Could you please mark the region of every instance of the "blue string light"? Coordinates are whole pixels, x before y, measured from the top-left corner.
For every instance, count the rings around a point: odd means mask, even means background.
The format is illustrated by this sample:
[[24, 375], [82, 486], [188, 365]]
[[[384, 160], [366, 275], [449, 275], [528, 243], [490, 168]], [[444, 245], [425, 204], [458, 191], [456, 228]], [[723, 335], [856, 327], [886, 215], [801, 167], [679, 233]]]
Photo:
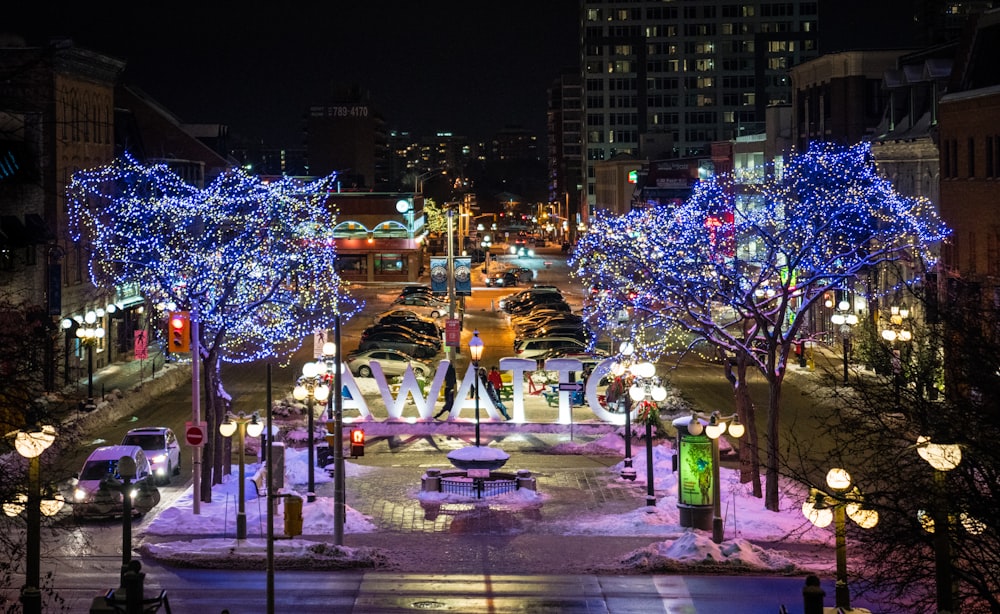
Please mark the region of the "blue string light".
[[350, 296], [336, 269], [336, 253], [333, 232], [337, 216], [327, 198], [336, 189], [334, 175], [307, 184], [288, 177], [267, 182], [238, 170], [224, 173], [203, 190], [189, 185], [164, 165], [142, 165], [128, 154], [106, 166], [76, 173], [67, 189], [71, 238], [89, 248], [89, 270], [92, 281], [98, 288], [135, 284], [151, 303], [175, 303], [178, 309], [197, 309], [202, 337], [224, 362], [240, 363], [292, 352], [316, 330], [329, 328], [338, 311], [346, 321], [362, 306]]

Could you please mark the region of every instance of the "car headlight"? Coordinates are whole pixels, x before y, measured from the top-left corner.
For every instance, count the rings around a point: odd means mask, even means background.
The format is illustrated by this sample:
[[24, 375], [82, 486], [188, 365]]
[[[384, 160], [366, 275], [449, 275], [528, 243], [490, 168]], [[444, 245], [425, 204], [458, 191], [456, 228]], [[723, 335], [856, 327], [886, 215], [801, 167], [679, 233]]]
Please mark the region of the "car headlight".
[[154, 456], [150, 459], [152, 463], [161, 463], [167, 460], [167, 456], [164, 452], [164, 454], [158, 454]]
[[78, 488], [74, 490], [73, 496], [74, 500], [79, 501], [83, 501], [87, 499], [88, 495], [87, 491]]

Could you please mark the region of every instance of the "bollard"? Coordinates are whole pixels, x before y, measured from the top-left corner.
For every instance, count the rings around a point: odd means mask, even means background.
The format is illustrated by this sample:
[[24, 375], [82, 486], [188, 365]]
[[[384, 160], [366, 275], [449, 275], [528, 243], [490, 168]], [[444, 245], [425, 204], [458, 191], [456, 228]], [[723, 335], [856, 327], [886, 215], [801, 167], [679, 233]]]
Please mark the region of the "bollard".
[[537, 487], [536, 481], [529, 470], [522, 470], [517, 470], [517, 486], [519, 490], [522, 489], [536, 491]]
[[421, 479], [421, 490], [424, 492], [441, 492], [441, 483], [440, 470], [431, 468], [426, 471], [424, 476]]
[[302, 534], [303, 524], [302, 512], [303, 504], [303, 498], [297, 495], [292, 494], [285, 496], [284, 531], [286, 537], [294, 537]]
[[804, 614], [824, 614], [824, 603], [825, 591], [821, 588], [819, 578], [814, 575], [809, 575], [805, 580], [805, 584], [803, 591]]

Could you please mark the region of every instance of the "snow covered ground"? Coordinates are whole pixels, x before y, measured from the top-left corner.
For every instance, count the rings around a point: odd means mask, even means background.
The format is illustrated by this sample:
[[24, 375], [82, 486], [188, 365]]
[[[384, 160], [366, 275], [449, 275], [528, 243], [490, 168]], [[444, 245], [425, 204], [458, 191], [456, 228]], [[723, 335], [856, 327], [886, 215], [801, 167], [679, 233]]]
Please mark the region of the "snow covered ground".
[[[726, 521], [725, 541], [716, 545], [708, 532], [679, 527], [676, 497], [676, 475], [671, 470], [671, 447], [666, 444], [654, 447], [656, 507], [639, 505], [631, 513], [577, 517], [562, 521], [553, 529], [565, 535], [609, 535], [651, 538], [649, 546], [632, 553], [622, 564], [639, 568], [713, 568], [723, 572], [806, 573], [833, 574], [834, 556], [832, 528], [814, 528], [801, 514], [802, 491], [791, 486], [783, 490], [782, 512], [765, 511], [762, 500], [749, 496], [748, 485], [740, 484], [737, 471], [721, 468], [722, 514]], [[260, 565], [266, 554], [267, 539], [253, 537], [243, 540], [217, 535], [234, 535], [237, 490], [236, 467], [231, 478], [213, 490], [213, 503], [200, 503], [200, 514], [193, 515], [191, 489], [150, 518], [136, 534], [145, 536], [138, 550], [146, 556], [174, 563], [197, 566], [239, 568]], [[393, 556], [373, 548], [336, 547], [329, 542], [334, 530], [333, 498], [321, 497], [303, 508], [303, 535], [290, 539], [277, 539], [274, 546], [276, 566], [311, 566], [327, 568], [373, 567]], [[623, 449], [622, 437], [613, 434], [586, 444], [562, 443], [550, 452], [568, 454], [589, 454]], [[286, 449], [286, 484], [304, 484], [307, 470], [305, 450]], [[500, 496], [506, 508], [544, 506], [545, 492], [520, 491]], [[257, 527], [266, 522], [266, 506], [250, 484], [246, 509], [248, 527]], [[343, 531], [348, 534], [377, 531], [371, 519], [348, 507]], [[644, 482], [646, 471], [644, 447], [632, 448], [638, 484]], [[476, 500], [437, 493], [414, 493], [414, 497], [441, 502], [467, 502]], [[346, 462], [346, 476], [355, 476], [379, 469]], [[280, 509], [274, 520], [275, 534], [282, 535], [283, 519]], [[324, 470], [315, 472], [316, 484], [332, 479]], [[617, 477], [620, 465], [608, 469]], [[247, 475], [252, 475], [257, 466], [249, 465]]]

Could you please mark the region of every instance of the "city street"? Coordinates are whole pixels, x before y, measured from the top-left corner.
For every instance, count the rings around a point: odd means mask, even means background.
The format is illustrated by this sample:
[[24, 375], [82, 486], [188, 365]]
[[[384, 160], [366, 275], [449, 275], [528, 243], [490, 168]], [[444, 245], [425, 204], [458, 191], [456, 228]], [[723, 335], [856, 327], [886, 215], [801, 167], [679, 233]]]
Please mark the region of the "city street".
[[[380, 531], [345, 535], [346, 546], [384, 548], [410, 554], [393, 559], [390, 571], [279, 572], [279, 611], [352, 604], [343, 611], [378, 612], [426, 609], [446, 611], [695, 612], [774, 612], [779, 604], [799, 605], [803, 578], [690, 576], [607, 576], [613, 570], [590, 571], [649, 544], [650, 536], [573, 536], [524, 531], [522, 512], [485, 511], [463, 519], [429, 516], [412, 494], [425, 467], [441, 466], [444, 451], [456, 445], [452, 438], [408, 437], [402, 430], [399, 437], [380, 437], [371, 442], [364, 457], [351, 462], [381, 471], [368, 477], [347, 477], [348, 505], [376, 521]], [[544, 505], [544, 522], [584, 513], [627, 513], [642, 503], [644, 486], [617, 481], [605, 468], [620, 461], [617, 456], [548, 454], [549, 446], [575, 435], [531, 435], [528, 425], [500, 437], [520, 468], [530, 469], [540, 479], [540, 490], [553, 498]], [[95, 586], [114, 587], [121, 561], [120, 521], [104, 521], [69, 527], [71, 537], [50, 550], [58, 591], [77, 607], [93, 597]], [[262, 572], [223, 570], [191, 572], [162, 565], [146, 560], [147, 586], [167, 588], [175, 611], [202, 611], [259, 612], [264, 599]], [[511, 354], [512, 333], [496, 303], [514, 290], [476, 288], [467, 302], [460, 370], [467, 364], [465, 344], [475, 329], [486, 342], [485, 365]], [[107, 427], [67, 460], [67, 467], [77, 467], [92, 445], [116, 441], [126, 429], [139, 425], [166, 425], [182, 433], [184, 422], [191, 419], [190, 386], [181, 386], [146, 403], [141, 415]], [[732, 394], [719, 365], [690, 360], [669, 371], [668, 378], [694, 406], [704, 411], [730, 407]], [[225, 385], [234, 399], [234, 411], [250, 412], [263, 410], [265, 363], [225, 366]], [[356, 346], [358, 334], [398, 293], [398, 288], [375, 285], [354, 288], [366, 302], [365, 313], [343, 326], [344, 352]], [[786, 407], [801, 419], [818, 407], [813, 371], [792, 371], [785, 397]], [[190, 449], [185, 446], [183, 475], [163, 490], [163, 501], [149, 516], [134, 522], [135, 544], [142, 540], [144, 526], [190, 486]], [[310, 343], [287, 362], [274, 363], [274, 397], [289, 395], [302, 363], [312, 358]], [[555, 283], [572, 288], [562, 254], [519, 261], [537, 268], [536, 283]], [[554, 421], [554, 410], [536, 402], [529, 404], [528, 421]], [[574, 423], [595, 419], [588, 408], [575, 408]], [[576, 310], [583, 303], [579, 288], [567, 292]], [[755, 381], [752, 391], [763, 413], [762, 385]], [[328, 496], [329, 483], [317, 488], [319, 496]], [[110, 386], [115, 376], [102, 373]], [[782, 426], [794, 429], [795, 419]]]

